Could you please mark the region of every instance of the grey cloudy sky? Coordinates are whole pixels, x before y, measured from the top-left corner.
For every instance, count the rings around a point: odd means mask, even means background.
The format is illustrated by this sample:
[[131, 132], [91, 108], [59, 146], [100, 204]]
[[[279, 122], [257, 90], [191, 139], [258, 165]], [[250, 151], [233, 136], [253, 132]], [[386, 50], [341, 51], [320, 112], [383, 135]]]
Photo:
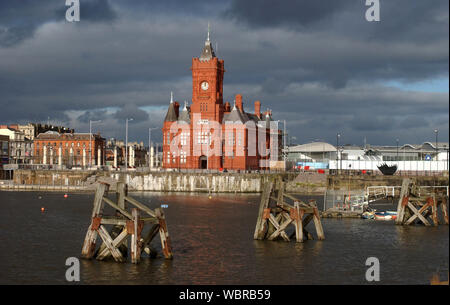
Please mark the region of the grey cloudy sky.
[[[225, 60], [224, 98], [230, 102], [237, 93], [242, 94], [247, 111], [253, 111], [253, 102], [260, 99], [263, 109], [271, 108], [275, 119], [286, 120], [289, 132], [299, 144], [320, 139], [334, 143], [337, 131], [341, 133], [343, 143], [362, 144], [364, 139], [373, 144], [394, 144], [397, 137], [401, 143], [420, 143], [434, 139], [434, 129], [438, 127], [440, 141], [448, 141], [449, 119], [449, 0], [381, 0], [381, 22], [365, 21], [365, 0], [344, 0], [322, 1], [309, 0], [287, 1], [252, 0], [208, 1], [81, 0], [81, 22], [70, 23], [65, 20], [65, 0], [0, 0], [0, 123], [48, 122], [69, 126], [81, 132], [88, 132], [90, 119], [103, 121], [94, 128], [106, 137], [125, 138], [125, 118], [133, 117], [134, 121], [129, 123], [131, 140], [147, 141], [149, 127], [161, 127], [172, 90], [178, 101], [191, 100], [192, 93], [190, 67], [192, 57], [199, 56], [206, 34], [207, 23], [211, 21], [212, 39], [218, 45], [217, 55]], [[153, 131], [154, 140], [161, 140], [160, 132]]]

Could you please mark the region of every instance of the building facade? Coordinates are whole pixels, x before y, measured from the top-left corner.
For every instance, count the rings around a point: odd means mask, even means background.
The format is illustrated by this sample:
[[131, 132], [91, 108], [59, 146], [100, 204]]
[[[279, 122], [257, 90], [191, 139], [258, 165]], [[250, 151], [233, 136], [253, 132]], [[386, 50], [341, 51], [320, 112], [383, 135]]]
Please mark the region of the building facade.
[[57, 165], [67, 167], [79, 167], [100, 166], [105, 165], [105, 139], [98, 134], [80, 133], [60, 133], [53, 131], [49, 131], [39, 134], [34, 140], [34, 152], [35, 164], [52, 165]]
[[8, 178], [7, 172], [3, 167], [4, 164], [9, 164], [9, 138], [8, 136], [0, 135], [0, 180], [3, 180]]
[[119, 141], [111, 137], [107, 142], [105, 154], [106, 154], [106, 165], [114, 168], [118, 168], [123, 165], [125, 165], [125, 156], [127, 156], [128, 160], [127, 164], [129, 168], [132, 168], [146, 166], [147, 162], [147, 151], [143, 143], [144, 142], [128, 142], [128, 150], [126, 155], [125, 150], [125, 145], [124, 141]]
[[219, 169], [246, 170], [269, 169], [271, 162], [280, 160], [281, 144], [281, 132], [276, 121], [272, 121], [272, 111], [261, 112], [261, 104], [258, 100], [254, 104], [254, 113], [249, 113], [244, 110], [243, 100], [240, 94], [236, 94], [233, 106], [228, 102], [223, 103], [224, 60], [217, 58], [214, 52], [208, 33], [208, 37], [205, 42], [200, 57], [192, 59], [192, 102], [190, 106], [185, 102], [181, 110], [180, 103], [173, 100], [172, 94], [162, 130], [163, 136], [163, 153], [162, 158], [163, 168], [196, 169]]
[[8, 164], [9, 162], [9, 137], [4, 135], [0, 135], [0, 167], [4, 166], [2, 165], [4, 164]]
[[9, 137], [9, 164], [32, 164], [33, 142], [29, 138], [25, 137], [24, 133], [16, 129], [14, 125], [7, 126], [5, 125], [0, 125], [0, 135]]

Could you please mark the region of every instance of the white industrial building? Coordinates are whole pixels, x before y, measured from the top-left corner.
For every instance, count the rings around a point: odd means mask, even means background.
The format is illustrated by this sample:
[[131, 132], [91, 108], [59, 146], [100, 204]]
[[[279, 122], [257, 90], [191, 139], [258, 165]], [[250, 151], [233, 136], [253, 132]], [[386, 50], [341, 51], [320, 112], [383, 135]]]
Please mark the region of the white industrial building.
[[388, 165], [397, 165], [398, 171], [448, 171], [449, 149], [448, 143], [438, 142], [440, 143], [425, 142], [421, 144], [405, 144], [401, 146], [379, 146], [367, 145], [364, 147], [347, 145], [341, 146], [337, 150], [336, 146], [323, 142], [314, 142], [305, 144], [288, 147], [284, 150], [286, 156], [287, 168], [307, 166], [312, 169], [343, 169], [366, 170], [378, 170], [377, 166], [385, 163]]

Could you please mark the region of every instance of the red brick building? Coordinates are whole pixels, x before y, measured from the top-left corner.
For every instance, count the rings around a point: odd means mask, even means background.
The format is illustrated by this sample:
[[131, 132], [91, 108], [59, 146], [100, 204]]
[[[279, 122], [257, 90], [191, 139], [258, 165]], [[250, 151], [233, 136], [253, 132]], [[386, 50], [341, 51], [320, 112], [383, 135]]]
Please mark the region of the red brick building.
[[278, 127], [278, 123], [272, 120], [272, 111], [261, 112], [261, 104], [258, 100], [254, 104], [254, 113], [245, 112], [241, 94], [236, 95], [232, 106], [229, 102], [223, 103], [224, 60], [217, 58], [212, 47], [208, 32], [208, 37], [202, 50], [200, 57], [192, 59], [192, 104], [190, 108], [185, 102], [182, 110], [179, 103], [174, 101], [172, 95], [162, 129], [163, 137], [163, 168], [195, 169], [219, 169], [248, 170], [265, 169], [270, 166], [269, 160], [276, 161], [280, 159], [281, 145], [281, 132]]
[[[35, 164], [58, 165], [63, 165], [69, 167], [74, 166], [85, 167], [89, 166], [90, 161], [92, 166], [101, 165], [105, 165], [105, 139], [98, 134], [92, 134], [92, 136], [88, 133], [60, 133], [52, 131], [48, 131], [40, 134], [34, 139], [34, 152]], [[91, 152], [91, 159], [89, 156], [89, 152]]]

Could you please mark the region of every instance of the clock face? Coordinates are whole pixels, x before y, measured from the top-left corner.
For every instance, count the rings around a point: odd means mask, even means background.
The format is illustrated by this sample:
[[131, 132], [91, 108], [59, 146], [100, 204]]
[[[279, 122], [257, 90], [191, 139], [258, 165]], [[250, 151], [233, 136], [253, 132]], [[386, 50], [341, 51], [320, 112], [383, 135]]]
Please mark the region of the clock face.
[[209, 86], [208, 82], [205, 81], [201, 83], [201, 86], [202, 90], [206, 90], [210, 87]]

